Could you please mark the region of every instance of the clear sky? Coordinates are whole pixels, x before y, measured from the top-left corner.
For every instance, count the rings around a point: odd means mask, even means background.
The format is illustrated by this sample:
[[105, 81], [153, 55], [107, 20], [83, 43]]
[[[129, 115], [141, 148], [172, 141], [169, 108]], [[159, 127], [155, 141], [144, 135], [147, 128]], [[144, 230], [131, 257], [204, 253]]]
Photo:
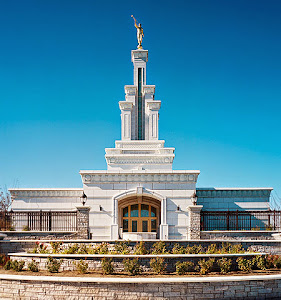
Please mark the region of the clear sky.
[[281, 1], [235, 0], [147, 1], [37, 0], [0, 0], [0, 144], [0, 186], [17, 187], [82, 187], [79, 170], [106, 169], [104, 147], [114, 147], [114, 141], [120, 138], [120, 115], [118, 101], [124, 100], [124, 85], [133, 83], [133, 69], [129, 52], [137, 46], [136, 33], [131, 16], [132, 13], [144, 28], [143, 48], [149, 50], [147, 83], [156, 85], [156, 99], [162, 100], [160, 115], [160, 138], [166, 140], [166, 146], [176, 146], [174, 169], [197, 169], [201, 171], [198, 182], [199, 187], [273, 187], [281, 198], [281, 38]]

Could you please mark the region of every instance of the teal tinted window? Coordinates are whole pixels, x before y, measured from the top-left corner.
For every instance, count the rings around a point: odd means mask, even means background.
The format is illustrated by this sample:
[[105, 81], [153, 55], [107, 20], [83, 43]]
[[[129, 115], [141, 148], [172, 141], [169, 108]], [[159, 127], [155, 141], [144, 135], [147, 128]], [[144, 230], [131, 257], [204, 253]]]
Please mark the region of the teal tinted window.
[[131, 217], [138, 217], [138, 204], [134, 204], [136, 205], [131, 205]]
[[156, 217], [156, 208], [151, 206], [151, 217]]
[[143, 220], [142, 223], [142, 232], [148, 232], [148, 221], [147, 220]]
[[128, 217], [128, 207], [127, 207], [123, 209], [123, 217]]
[[138, 123], [138, 140], [142, 140], [144, 139], [143, 135], [142, 124], [142, 116], [143, 114], [142, 109], [143, 111], [142, 104], [142, 68], [138, 68], [138, 111], [137, 115]]
[[137, 232], [137, 222], [138, 221], [134, 220], [132, 222], [132, 232]]
[[142, 204], [141, 207], [141, 217], [149, 217], [149, 206], [144, 204]]
[[128, 232], [128, 220], [127, 219], [123, 219], [123, 232]]

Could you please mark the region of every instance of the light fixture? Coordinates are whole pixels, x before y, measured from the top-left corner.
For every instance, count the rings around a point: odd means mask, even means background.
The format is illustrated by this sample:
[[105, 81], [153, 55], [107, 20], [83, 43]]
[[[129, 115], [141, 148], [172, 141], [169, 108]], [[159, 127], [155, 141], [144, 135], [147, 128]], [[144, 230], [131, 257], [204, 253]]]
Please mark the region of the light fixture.
[[99, 205], [99, 210], [102, 211], [103, 211], [103, 209], [101, 205]]
[[87, 200], [87, 197], [83, 191], [82, 197], [81, 195], [80, 199], [83, 206], [84, 206]]
[[177, 211], [180, 211], [180, 206], [177, 206]]

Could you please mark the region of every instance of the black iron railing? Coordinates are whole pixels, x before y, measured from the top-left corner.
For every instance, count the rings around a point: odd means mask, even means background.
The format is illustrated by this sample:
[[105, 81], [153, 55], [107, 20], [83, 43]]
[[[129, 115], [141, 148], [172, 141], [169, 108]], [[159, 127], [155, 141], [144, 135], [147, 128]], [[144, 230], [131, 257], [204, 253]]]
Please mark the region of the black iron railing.
[[218, 230], [277, 230], [281, 228], [281, 211], [270, 210], [266, 211], [201, 211], [201, 230], [207, 231]]
[[44, 211], [22, 212], [15, 212], [12, 211], [8, 212], [0, 212], [0, 230], [11, 230], [42, 231], [77, 231], [77, 211]]

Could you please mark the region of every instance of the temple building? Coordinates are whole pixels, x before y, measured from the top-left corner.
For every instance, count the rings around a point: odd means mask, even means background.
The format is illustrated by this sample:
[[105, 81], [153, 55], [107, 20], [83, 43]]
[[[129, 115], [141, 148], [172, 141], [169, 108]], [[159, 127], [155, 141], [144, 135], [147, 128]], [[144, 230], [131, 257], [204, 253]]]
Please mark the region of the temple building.
[[119, 102], [121, 113], [121, 139], [115, 142], [115, 148], [105, 148], [105, 157], [108, 169], [103, 171], [89, 170], [80, 170], [83, 188], [74, 189], [38, 189], [34, 188], [26, 189], [9, 189], [14, 200], [12, 206], [12, 211], [75, 211], [79, 209], [88, 212], [88, 229], [90, 238], [94, 240], [115, 240], [122, 239], [139, 240], [143, 239], [184, 240], [200, 238], [200, 211], [268, 210], [271, 188], [197, 188], [197, 181], [200, 170], [173, 170], [174, 148], [165, 146], [165, 140], [159, 140], [159, 128], [158, 123], [161, 100], [155, 100], [155, 85], [148, 85], [146, 73], [148, 58], [148, 51], [141, 48], [130, 52], [134, 69], [133, 85], [125, 85], [125, 100]]

